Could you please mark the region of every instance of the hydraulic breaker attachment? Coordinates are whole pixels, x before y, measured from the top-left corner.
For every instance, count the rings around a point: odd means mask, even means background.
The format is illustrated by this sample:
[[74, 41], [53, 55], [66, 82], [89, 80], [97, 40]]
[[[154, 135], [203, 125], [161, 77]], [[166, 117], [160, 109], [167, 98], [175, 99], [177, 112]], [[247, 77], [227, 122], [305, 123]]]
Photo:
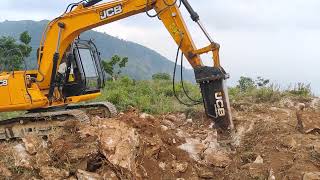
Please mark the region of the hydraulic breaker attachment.
[[216, 124], [216, 126], [224, 130], [232, 130], [234, 126], [233, 125], [230, 106], [227, 87], [225, 85], [225, 80], [229, 78], [229, 75], [221, 68], [216, 67], [212, 67], [202, 66], [204, 67], [195, 68], [195, 74], [197, 83], [199, 83], [203, 99], [205, 110], [207, 115], [213, 119]]

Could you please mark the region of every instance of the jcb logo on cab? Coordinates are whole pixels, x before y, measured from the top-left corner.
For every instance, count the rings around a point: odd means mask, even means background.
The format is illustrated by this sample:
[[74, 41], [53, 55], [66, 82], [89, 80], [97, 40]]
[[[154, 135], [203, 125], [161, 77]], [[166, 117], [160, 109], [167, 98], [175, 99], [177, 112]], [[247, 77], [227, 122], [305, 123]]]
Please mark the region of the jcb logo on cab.
[[0, 87], [3, 86], [7, 86], [8, 84], [8, 80], [0, 80]]

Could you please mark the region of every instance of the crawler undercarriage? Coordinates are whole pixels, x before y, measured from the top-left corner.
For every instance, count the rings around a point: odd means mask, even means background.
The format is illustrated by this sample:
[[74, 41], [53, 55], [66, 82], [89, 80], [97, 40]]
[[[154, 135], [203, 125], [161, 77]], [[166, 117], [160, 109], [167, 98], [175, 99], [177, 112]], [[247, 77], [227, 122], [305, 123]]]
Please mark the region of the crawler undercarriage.
[[117, 111], [114, 105], [108, 102], [101, 102], [99, 103], [94, 103], [78, 105], [71, 105], [59, 110], [42, 112], [31, 112], [19, 117], [8, 119], [0, 122], [0, 140], [21, 139], [28, 135], [34, 135], [46, 137], [52, 134], [62, 132], [61, 129], [68, 127], [68, 123], [76, 122], [85, 123], [90, 123], [90, 119], [97, 116], [103, 118], [111, 118], [117, 116]]

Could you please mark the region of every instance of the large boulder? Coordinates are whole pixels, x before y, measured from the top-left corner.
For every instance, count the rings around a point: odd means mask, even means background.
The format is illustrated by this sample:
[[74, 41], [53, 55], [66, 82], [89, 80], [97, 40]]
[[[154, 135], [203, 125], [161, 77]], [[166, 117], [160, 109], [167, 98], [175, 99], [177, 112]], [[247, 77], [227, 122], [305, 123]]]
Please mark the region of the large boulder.
[[120, 121], [116, 120], [107, 120], [102, 122], [101, 127], [104, 127], [99, 130], [99, 140], [101, 147], [101, 151], [104, 156], [114, 165], [119, 166], [132, 172], [136, 172], [136, 158], [138, 153], [139, 141], [139, 136], [134, 128], [129, 127], [128, 125]]

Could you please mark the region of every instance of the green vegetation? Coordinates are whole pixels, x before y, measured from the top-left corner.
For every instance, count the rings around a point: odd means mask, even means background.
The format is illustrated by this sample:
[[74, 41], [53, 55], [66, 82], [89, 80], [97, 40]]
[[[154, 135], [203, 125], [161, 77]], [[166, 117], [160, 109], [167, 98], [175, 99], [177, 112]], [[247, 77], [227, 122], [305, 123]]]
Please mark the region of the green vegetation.
[[[153, 80], [139, 81], [132, 80], [128, 77], [123, 77], [118, 80], [113, 82], [109, 81], [101, 96], [97, 101], [109, 101], [113, 103], [122, 111], [127, 109], [130, 107], [134, 107], [144, 112], [159, 114], [180, 111], [184, 111], [191, 108], [180, 104], [174, 96], [171, 79], [170, 75], [163, 73], [160, 73], [153, 75]], [[311, 101], [312, 95], [310, 85], [306, 85], [302, 83], [299, 83], [292, 88], [288, 88], [285, 90], [281, 90], [280, 87], [270, 83], [270, 81], [259, 76], [256, 80], [246, 77], [241, 77], [237, 86], [229, 88], [230, 99], [232, 103], [239, 102], [262, 103], [276, 103], [285, 98], [290, 98], [302, 102]], [[186, 88], [189, 94], [196, 99], [200, 99], [201, 97], [199, 89], [197, 85], [185, 82]], [[188, 103], [188, 101], [183, 92], [181, 85], [180, 84], [176, 87], [178, 96]], [[194, 107], [199, 109], [203, 108], [201, 105]]]
[[0, 71], [1, 71], [8, 70], [6, 71], [18, 70], [22, 68], [23, 60], [24, 58], [29, 57], [30, 53], [31, 53], [32, 49], [29, 45], [31, 41], [31, 38], [28, 32], [23, 32], [20, 36], [19, 40], [21, 42], [17, 42], [13, 37], [7, 36], [2, 36], [0, 39], [0, 62], [1, 66], [0, 67]]
[[156, 73], [158, 74], [154, 74], [152, 77], [153, 80], [171, 80], [171, 78], [170, 74], [164, 73]]
[[[165, 113], [179, 111], [183, 111], [189, 108], [178, 103], [174, 96], [172, 85], [172, 81], [164, 80], [155, 80], [137, 81], [133, 80], [128, 77], [122, 77], [118, 81], [110, 82], [112, 81], [107, 82], [106, 87], [98, 101], [103, 101], [107, 100], [113, 103], [121, 110], [125, 110], [130, 107], [134, 107], [144, 112], [153, 113]], [[197, 99], [201, 98], [199, 90], [197, 86], [186, 82], [185, 85], [188, 92], [191, 96]], [[176, 85], [177, 93], [179, 97], [186, 101], [181, 85]]]
[[244, 101], [256, 103], [274, 103], [279, 101], [284, 98], [290, 98], [294, 100], [305, 102], [311, 100], [312, 96], [311, 86], [303, 83], [299, 83], [293, 87], [289, 87], [284, 90], [281, 90], [280, 85], [270, 84], [270, 80], [259, 77], [255, 80], [251, 78], [247, 77], [241, 77], [236, 87], [229, 88], [229, 92], [230, 98], [233, 102]]

